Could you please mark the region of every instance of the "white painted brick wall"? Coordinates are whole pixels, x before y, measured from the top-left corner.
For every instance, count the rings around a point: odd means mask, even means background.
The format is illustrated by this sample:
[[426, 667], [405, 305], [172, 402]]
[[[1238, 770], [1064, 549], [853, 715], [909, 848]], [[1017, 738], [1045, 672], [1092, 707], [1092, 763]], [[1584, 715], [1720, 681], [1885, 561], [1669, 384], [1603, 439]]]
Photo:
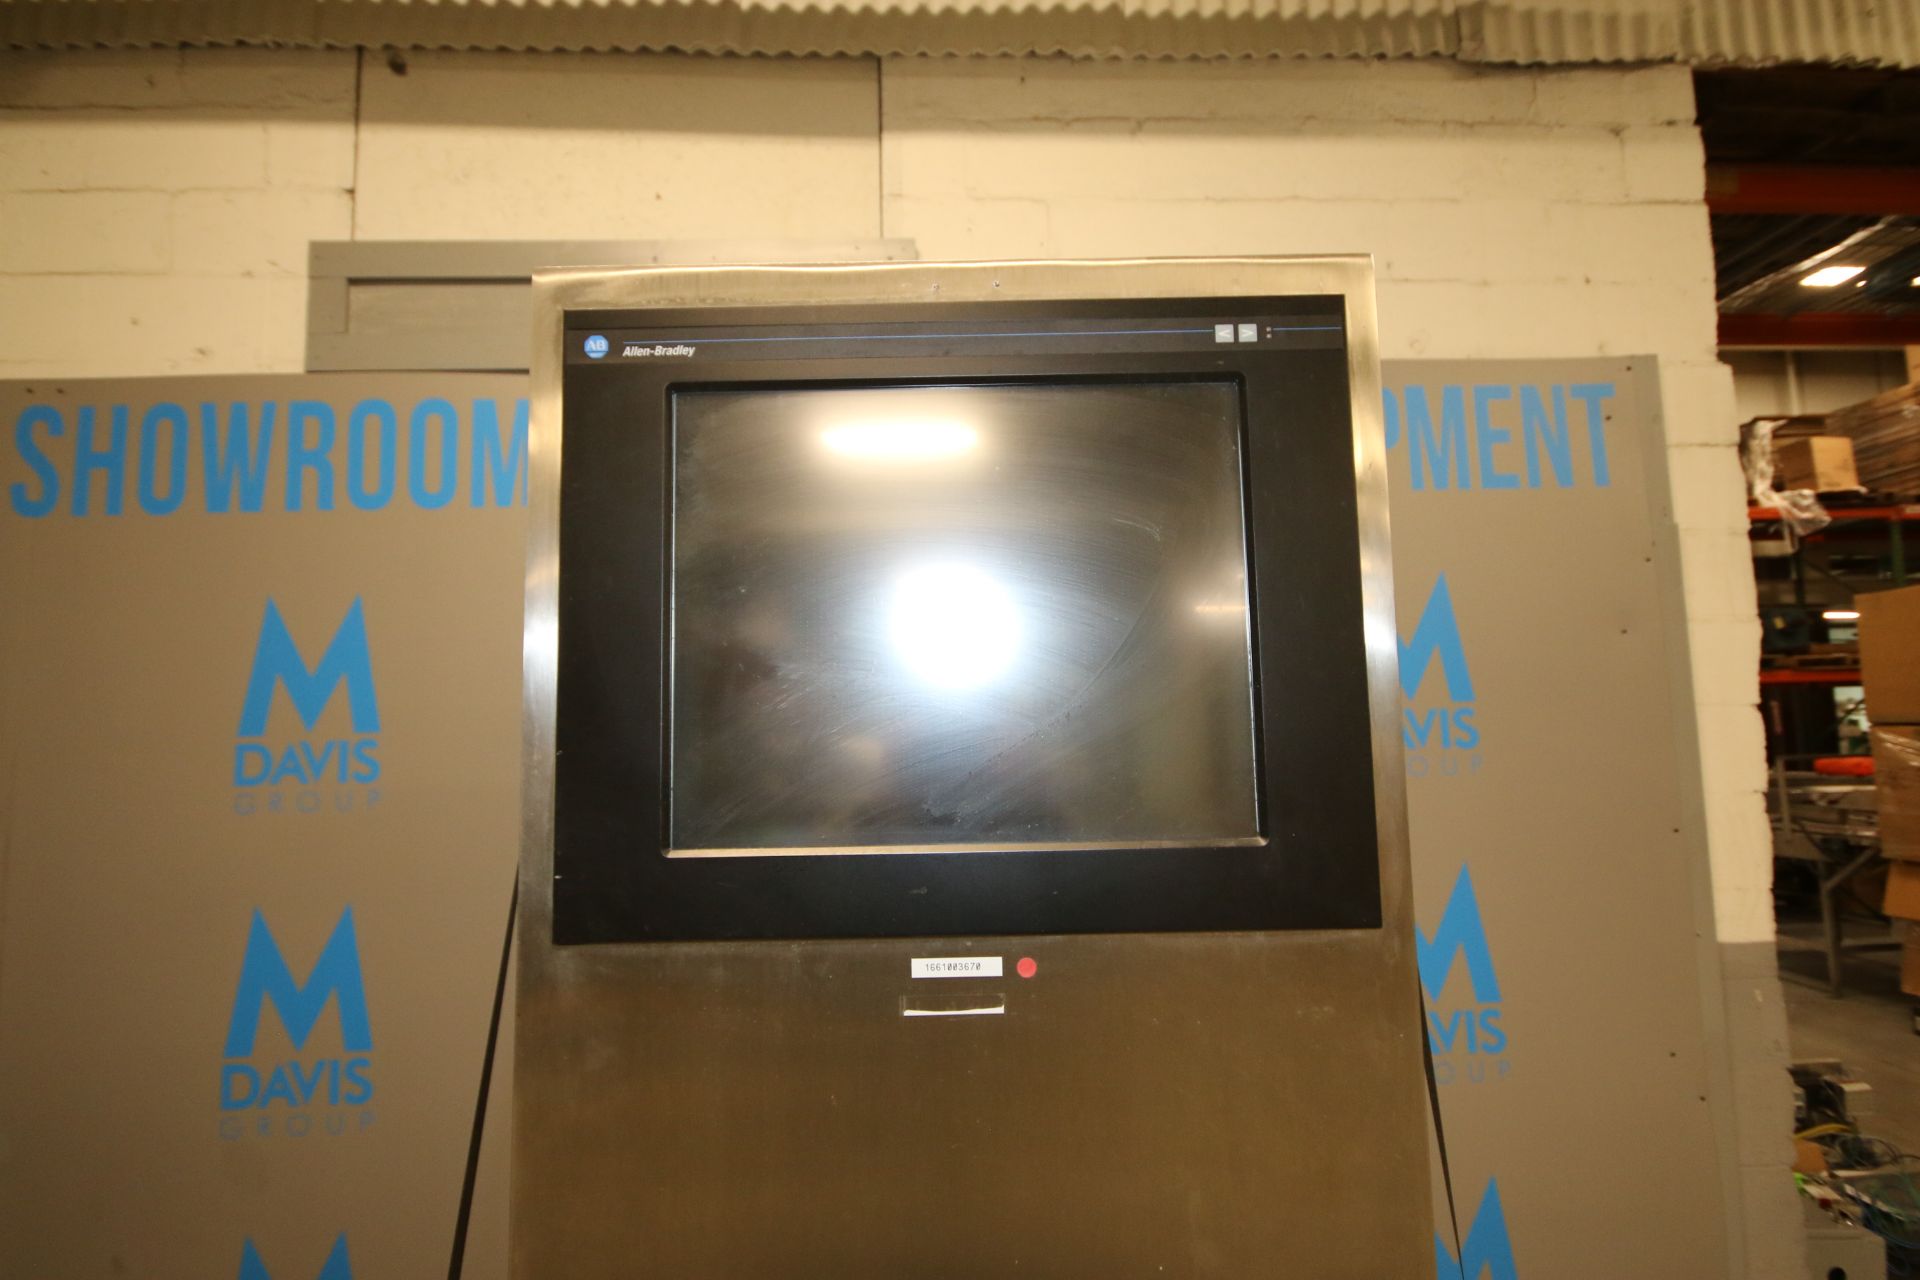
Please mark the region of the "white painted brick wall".
[[[1733, 383], [1715, 354], [1712, 272], [1690, 81], [1684, 68], [1492, 70], [1435, 62], [1070, 63], [1058, 60], [764, 60], [415, 54], [401, 75], [377, 56], [234, 51], [0, 57], [0, 376], [289, 371], [302, 365], [305, 244], [323, 238], [914, 237], [924, 257], [1373, 251], [1379, 264], [1383, 347], [1388, 356], [1505, 357], [1653, 354], [1660, 358], [1674, 516], [1680, 528], [1718, 936], [1729, 943], [1772, 938], [1761, 726], [1754, 706], [1758, 640], [1734, 438]], [[1766, 1158], [1746, 1154], [1757, 1206], [1785, 1185]], [[1786, 1275], [1785, 1251], [1756, 1250], [1751, 1274]], [[1748, 1225], [1793, 1220], [1782, 1201]]]
[[359, 238], [694, 239], [872, 239], [879, 230], [875, 65], [857, 60], [754, 61], [656, 56], [589, 56], [537, 59], [495, 54], [415, 54], [401, 75], [369, 57], [363, 79], [356, 232]]
[[880, 221], [875, 65], [856, 61], [737, 62], [673, 58], [521, 59], [496, 55], [414, 54], [401, 72], [353, 54], [225, 52], [0, 56], [0, 376], [276, 371], [302, 366], [307, 245], [316, 238], [871, 239]]
[[305, 320], [306, 243], [310, 238], [345, 238], [351, 231], [356, 60], [353, 54], [200, 51], [0, 56], [0, 376], [270, 371], [300, 368]]
[[170, 264], [168, 233], [170, 201], [165, 193], [141, 191], [47, 191], [11, 192], [0, 196], [0, 272], [9, 275], [50, 275], [66, 273], [98, 273], [120, 275], [166, 274]]

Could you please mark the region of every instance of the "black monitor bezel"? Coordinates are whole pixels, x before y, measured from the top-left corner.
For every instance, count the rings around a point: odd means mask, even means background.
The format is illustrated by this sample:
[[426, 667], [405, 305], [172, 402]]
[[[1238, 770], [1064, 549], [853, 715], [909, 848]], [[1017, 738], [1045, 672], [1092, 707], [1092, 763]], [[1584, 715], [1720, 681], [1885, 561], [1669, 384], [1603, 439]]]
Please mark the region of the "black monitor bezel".
[[[1223, 347], [1203, 352], [859, 359], [565, 364], [562, 385], [553, 907], [555, 945], [665, 941], [1376, 928], [1380, 925], [1379, 868], [1347, 352], [1342, 348]], [[1241, 384], [1243, 477], [1254, 628], [1256, 757], [1263, 845], [694, 857], [665, 857], [673, 393], [695, 389], [1019, 382], [1222, 381]], [[567, 312], [564, 342], [598, 328], [952, 321], [1140, 316], [1229, 320], [1286, 314], [1344, 315], [1339, 295], [1297, 297]]]

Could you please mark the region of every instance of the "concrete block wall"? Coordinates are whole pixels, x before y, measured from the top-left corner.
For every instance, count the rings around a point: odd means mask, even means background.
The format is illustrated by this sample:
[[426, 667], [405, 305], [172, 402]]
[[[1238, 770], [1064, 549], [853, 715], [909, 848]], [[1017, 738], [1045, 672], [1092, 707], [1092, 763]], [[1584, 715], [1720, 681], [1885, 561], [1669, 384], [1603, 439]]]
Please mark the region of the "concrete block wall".
[[516, 58], [484, 56], [414, 56], [403, 76], [373, 61], [363, 79], [355, 232], [359, 238], [698, 239], [868, 239], [880, 234], [875, 67], [860, 61], [754, 61], [661, 57]]
[[205, 51], [3, 57], [0, 72], [0, 376], [270, 371], [300, 368], [304, 347], [306, 253], [309, 239], [349, 237], [353, 230], [356, 55]]
[[1783, 1177], [1787, 1117], [1778, 985], [1771, 975], [1770, 843], [1761, 802], [1765, 777], [1754, 680], [1758, 643], [1729, 370], [1716, 359], [1712, 262], [1689, 74], [1685, 69], [1474, 69], [1447, 62], [1075, 63], [1062, 60], [725, 60], [670, 57], [309, 53], [236, 50], [0, 56], [0, 376], [292, 371], [302, 367], [307, 241], [349, 238], [914, 238], [925, 258], [1372, 251], [1379, 261], [1384, 355], [1446, 358], [1652, 354], [1660, 357], [1673, 513], [1680, 535], [1708, 832], [1713, 928], [1728, 956], [1726, 1020], [1738, 1085], [1747, 1275], [1797, 1275], [1796, 1212]]
[[0, 376], [298, 371], [304, 352], [307, 246], [312, 239], [432, 239], [873, 238], [880, 222], [876, 69], [872, 62], [747, 62], [670, 58], [515, 58], [427, 56], [392, 63], [348, 53], [227, 50], [0, 56]]

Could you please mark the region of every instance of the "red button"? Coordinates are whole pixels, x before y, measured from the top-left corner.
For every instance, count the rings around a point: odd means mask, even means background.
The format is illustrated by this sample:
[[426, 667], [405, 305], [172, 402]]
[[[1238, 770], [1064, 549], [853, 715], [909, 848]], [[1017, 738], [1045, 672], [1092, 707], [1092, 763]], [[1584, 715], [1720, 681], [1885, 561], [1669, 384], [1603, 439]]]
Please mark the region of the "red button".
[[1037, 971], [1037, 965], [1033, 957], [1023, 957], [1016, 963], [1016, 970], [1019, 976], [1024, 979], [1031, 979]]

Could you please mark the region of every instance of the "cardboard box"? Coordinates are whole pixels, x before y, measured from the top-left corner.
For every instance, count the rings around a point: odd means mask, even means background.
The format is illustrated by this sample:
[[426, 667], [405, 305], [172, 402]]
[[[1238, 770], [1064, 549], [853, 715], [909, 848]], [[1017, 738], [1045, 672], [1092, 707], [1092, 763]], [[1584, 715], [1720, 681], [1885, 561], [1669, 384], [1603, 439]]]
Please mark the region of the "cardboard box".
[[[1894, 863], [1889, 868], [1889, 875], [1884, 894], [1882, 911], [1889, 916], [1902, 920], [1920, 920], [1920, 864], [1910, 862]], [[1909, 939], [1920, 930], [1909, 930]]]
[[1871, 734], [1877, 811], [1882, 853], [1887, 859], [1920, 863], [1920, 726], [1874, 724]]
[[1862, 903], [1884, 902], [1887, 895], [1889, 875], [1893, 868], [1912, 864], [1896, 862], [1878, 861], [1863, 867], [1853, 878], [1850, 887]]
[[1855, 464], [1853, 442], [1845, 437], [1831, 436], [1807, 436], [1781, 441], [1774, 449], [1774, 488], [1778, 490], [1806, 489], [1821, 492], [1859, 489], [1861, 485]]
[[1862, 676], [1869, 718], [1877, 724], [1900, 725], [1920, 724], [1920, 586], [1857, 595], [1854, 606], [1861, 612], [1859, 627]]

